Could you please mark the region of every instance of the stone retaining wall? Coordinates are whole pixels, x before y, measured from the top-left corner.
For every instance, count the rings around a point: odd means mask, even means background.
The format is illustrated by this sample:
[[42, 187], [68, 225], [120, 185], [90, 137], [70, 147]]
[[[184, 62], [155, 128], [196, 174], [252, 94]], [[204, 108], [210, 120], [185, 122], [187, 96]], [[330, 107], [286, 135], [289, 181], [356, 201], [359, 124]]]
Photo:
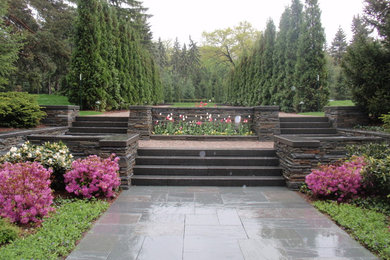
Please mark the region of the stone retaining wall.
[[49, 128], [41, 128], [29, 130], [22, 130], [5, 133], [0, 133], [0, 155], [5, 153], [8, 152], [11, 147], [20, 145], [26, 141], [27, 141], [27, 136], [31, 135], [35, 135], [40, 134], [53, 136], [51, 135], [63, 135], [68, 129], [68, 127], [51, 127]]
[[248, 119], [248, 123], [252, 125], [252, 129], [257, 135], [261, 141], [268, 141], [272, 140], [274, 135], [280, 133], [279, 112], [279, 106], [243, 107], [199, 107], [178, 108], [172, 107], [160, 107], [138, 106], [130, 106], [129, 125], [128, 133], [136, 133], [140, 134], [141, 139], [148, 139], [150, 136], [154, 125], [162, 121], [167, 121], [167, 117], [168, 115], [176, 121], [184, 120], [183, 119], [185, 115], [185, 121], [208, 121], [209, 117], [219, 121], [225, 119], [230, 118], [234, 122], [236, 117], [242, 121]]
[[362, 112], [360, 108], [356, 106], [328, 106], [324, 108], [325, 116], [328, 117], [332, 124], [336, 128], [350, 128], [356, 125], [366, 125], [369, 121], [368, 115]]
[[332, 163], [346, 157], [346, 145], [356, 145], [375, 142], [382, 142], [383, 139], [376, 137], [346, 137], [342, 136], [330, 137], [315, 137], [283, 136], [275, 136], [275, 142], [274, 146], [280, 161], [280, 164], [283, 170], [283, 175], [289, 188], [296, 189], [304, 182], [306, 176], [310, 173], [312, 169], [317, 167], [319, 163], [324, 164]]
[[374, 136], [382, 138], [384, 142], [386, 142], [390, 144], [390, 133], [379, 132], [369, 131], [364, 130], [352, 129], [339, 128], [337, 129], [338, 133], [339, 133], [345, 136]]
[[79, 106], [65, 105], [67, 106], [41, 106], [41, 110], [47, 113], [47, 116], [42, 120], [41, 121], [42, 124], [49, 126], [71, 126], [72, 122], [76, 119], [75, 118], [79, 113]]
[[114, 152], [120, 159], [119, 164], [120, 168], [121, 188], [124, 189], [128, 189], [131, 184], [131, 177], [133, 174], [133, 167], [135, 164], [135, 159], [137, 152], [138, 146], [139, 134], [134, 135], [99, 136], [68, 136], [64, 135], [56, 136], [50, 136], [36, 135], [28, 136], [28, 140], [35, 144], [41, 144], [48, 141], [53, 142], [61, 141], [67, 145], [71, 153], [77, 158], [82, 158], [91, 155], [97, 155], [103, 158], [107, 158]]

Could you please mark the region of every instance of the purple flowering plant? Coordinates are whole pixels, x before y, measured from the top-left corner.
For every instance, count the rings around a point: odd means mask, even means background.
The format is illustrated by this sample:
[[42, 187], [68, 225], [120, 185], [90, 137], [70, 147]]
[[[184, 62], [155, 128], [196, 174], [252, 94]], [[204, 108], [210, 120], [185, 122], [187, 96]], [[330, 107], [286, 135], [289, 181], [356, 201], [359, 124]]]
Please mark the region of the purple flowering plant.
[[120, 183], [119, 173], [119, 164], [118, 166], [119, 157], [115, 157], [113, 153], [110, 157], [103, 159], [95, 155], [91, 155], [85, 159], [79, 159], [73, 162], [72, 165], [71, 170], [67, 172], [64, 176], [66, 186], [65, 189], [70, 193], [87, 198], [103, 196], [108, 198], [110, 197], [114, 197], [115, 193], [114, 194], [115, 189], [119, 187]]
[[317, 169], [312, 170], [311, 174], [307, 175], [305, 180], [308, 187], [312, 192], [314, 196], [332, 199], [336, 199], [339, 201], [343, 201], [358, 196], [356, 195], [364, 189], [363, 179], [361, 175], [362, 170], [366, 164], [364, 157], [352, 157], [351, 160], [345, 162], [340, 165], [322, 165]]
[[47, 216], [50, 212], [55, 210], [51, 206], [53, 202], [52, 190], [50, 188], [50, 176], [53, 170], [49, 169], [45, 169], [39, 162], [26, 162], [13, 164], [8, 162], [6, 162], [0, 166], [0, 216], [8, 219], [12, 222], [26, 224], [30, 222], [41, 223], [43, 217]]

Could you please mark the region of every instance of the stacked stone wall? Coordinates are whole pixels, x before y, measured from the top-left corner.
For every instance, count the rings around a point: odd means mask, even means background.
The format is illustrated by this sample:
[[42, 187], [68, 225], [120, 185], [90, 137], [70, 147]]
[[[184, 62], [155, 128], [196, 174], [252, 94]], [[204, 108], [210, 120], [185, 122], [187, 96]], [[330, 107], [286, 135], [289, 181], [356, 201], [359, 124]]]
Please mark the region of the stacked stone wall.
[[41, 144], [48, 141], [53, 142], [61, 141], [68, 146], [71, 153], [77, 158], [83, 158], [92, 155], [97, 155], [103, 158], [107, 158], [114, 152], [120, 159], [119, 164], [120, 168], [121, 188], [128, 189], [131, 184], [131, 177], [133, 174], [133, 168], [135, 164], [135, 159], [137, 152], [138, 146], [139, 134], [133, 135], [120, 135], [104, 137], [100, 136], [68, 136], [64, 135], [60, 136], [49, 136], [37, 135], [29, 136], [28, 140], [35, 144]]
[[71, 126], [72, 122], [74, 121], [76, 116], [78, 116], [79, 112], [79, 106], [73, 106], [67, 105], [69, 106], [41, 106], [41, 110], [45, 112], [46, 112], [47, 116], [42, 120], [41, 121], [42, 124], [49, 126]]
[[332, 124], [336, 128], [351, 128], [357, 125], [366, 125], [369, 121], [368, 115], [363, 112], [359, 107], [355, 106], [335, 106], [333, 107], [329, 106], [324, 108], [325, 116], [328, 117]]

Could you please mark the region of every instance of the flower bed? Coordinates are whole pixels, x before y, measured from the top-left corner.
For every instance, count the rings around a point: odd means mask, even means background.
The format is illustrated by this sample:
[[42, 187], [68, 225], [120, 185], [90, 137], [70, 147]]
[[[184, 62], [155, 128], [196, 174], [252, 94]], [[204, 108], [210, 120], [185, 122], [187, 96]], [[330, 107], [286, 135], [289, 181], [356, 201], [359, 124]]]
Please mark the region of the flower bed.
[[199, 116], [198, 120], [187, 121], [187, 117], [184, 115], [179, 115], [179, 120], [175, 121], [173, 115], [171, 114], [166, 117], [166, 120], [160, 121], [155, 121], [153, 134], [158, 135], [229, 135], [227, 136], [234, 135], [249, 136], [254, 134], [251, 129], [250, 118], [241, 118], [241, 116], [237, 116], [232, 120], [230, 116], [226, 118], [219, 118], [217, 114], [214, 118], [212, 114], [207, 114], [206, 118]]
[[[324, 165], [312, 171], [306, 178], [306, 186], [302, 186], [302, 191], [306, 193], [314, 200], [313, 205], [328, 215], [368, 249], [379, 256], [383, 259], [390, 259], [390, 208], [389, 204], [390, 194], [390, 146], [387, 144], [367, 144], [360, 146], [351, 146], [347, 147], [349, 158], [344, 162], [332, 165]], [[324, 202], [320, 199], [332, 199]]]
[[[0, 158], [0, 259], [56, 259], [67, 255], [74, 247], [76, 242], [91, 225], [93, 221], [107, 209], [109, 203], [94, 198], [115, 198], [115, 192], [120, 184], [118, 158], [113, 153], [109, 158], [103, 159], [95, 155], [74, 161], [66, 145], [59, 143], [46, 143], [41, 146], [25, 143], [20, 148], [12, 147], [8, 153]], [[57, 195], [68, 197], [76, 196], [88, 199], [63, 199]], [[52, 180], [56, 181], [58, 185], [52, 186]], [[64, 194], [67, 190], [69, 194]]]

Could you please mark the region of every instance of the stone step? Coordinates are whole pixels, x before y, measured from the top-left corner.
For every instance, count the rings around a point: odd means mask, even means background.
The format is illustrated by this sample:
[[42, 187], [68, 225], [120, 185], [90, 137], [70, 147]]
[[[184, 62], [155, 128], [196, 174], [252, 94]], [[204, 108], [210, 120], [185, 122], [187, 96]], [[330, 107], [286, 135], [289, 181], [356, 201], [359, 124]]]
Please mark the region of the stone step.
[[91, 133], [104, 134], [108, 133], [117, 134], [126, 134], [127, 132], [127, 128], [109, 127], [70, 127], [68, 133], [72, 134], [77, 133]]
[[77, 116], [76, 119], [76, 121], [104, 121], [121, 122], [128, 122], [129, 118], [127, 117], [114, 117], [96, 116]]
[[162, 165], [136, 165], [134, 168], [134, 175], [160, 175], [165, 176], [169, 175], [176, 176], [281, 176], [283, 170], [278, 166], [196, 166]]
[[280, 125], [281, 128], [330, 128], [331, 126], [330, 122], [281, 122]]
[[152, 175], [146, 176], [140, 176], [134, 175], [132, 178], [132, 185], [145, 185], [178, 186], [285, 186], [285, 181], [283, 177], [279, 176], [156, 176]]
[[274, 157], [219, 157], [179, 156], [138, 156], [136, 159], [136, 165], [186, 165], [184, 166], [192, 165], [215, 166], [278, 166], [279, 162], [278, 158]]
[[332, 134], [337, 134], [337, 130], [333, 128], [281, 128], [281, 134], [283, 135], [288, 134], [295, 135], [300, 134], [298, 135], [307, 134], [322, 134], [320, 135], [327, 134], [325, 135]]
[[327, 122], [330, 120], [326, 117], [280, 117], [279, 119], [281, 123], [288, 122]]
[[260, 157], [264, 156], [268, 157], [272, 157], [276, 156], [276, 151], [273, 149], [237, 149], [233, 150], [221, 149], [171, 149], [149, 148], [142, 148], [138, 150], [138, 155], [141, 156], [195, 156], [206, 157], [204, 156], [210, 157], [215, 156], [219, 157], [223, 156], [232, 157]]
[[127, 128], [128, 126], [128, 122], [114, 121], [77, 121], [72, 123], [72, 127], [110, 127]]

